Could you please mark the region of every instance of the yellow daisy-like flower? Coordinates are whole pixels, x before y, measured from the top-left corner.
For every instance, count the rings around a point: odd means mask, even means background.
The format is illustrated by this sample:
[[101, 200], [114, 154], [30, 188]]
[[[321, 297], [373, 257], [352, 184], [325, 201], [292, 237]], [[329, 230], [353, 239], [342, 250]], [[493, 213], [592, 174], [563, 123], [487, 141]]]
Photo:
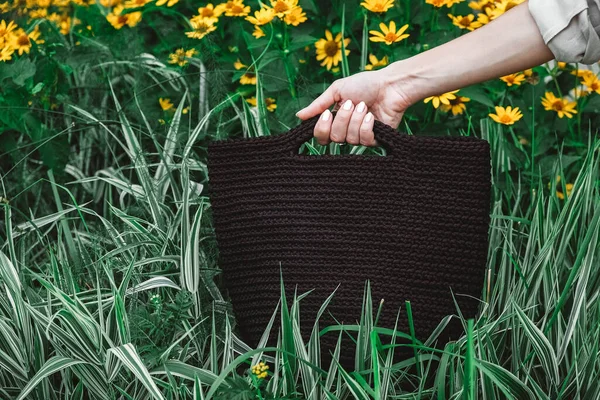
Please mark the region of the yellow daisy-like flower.
[[509, 125], [513, 125], [516, 121], [520, 120], [523, 116], [519, 108], [515, 107], [513, 110], [511, 106], [505, 108], [501, 106], [495, 106], [496, 114], [490, 113], [489, 116], [496, 122], [500, 124]]
[[574, 116], [572, 115], [578, 113], [575, 109], [577, 102], [571, 102], [565, 99], [558, 98], [551, 92], [546, 92], [544, 97], [542, 99], [542, 104], [547, 111], [556, 111], [560, 119], [565, 116], [570, 119]]
[[384, 13], [388, 11], [394, 4], [394, 0], [365, 0], [359, 4], [366, 9], [372, 12], [379, 13]]
[[171, 7], [179, 2], [179, 0], [158, 0], [156, 3], [157, 6], [167, 5], [167, 7]]
[[533, 76], [533, 69], [529, 68], [531, 69], [527, 69], [522, 72], [525, 75], [523, 76], [529, 77]]
[[298, 0], [270, 0], [271, 5], [276, 13], [277, 17], [282, 18], [289, 13], [296, 7], [298, 6]]
[[460, 3], [463, 0], [426, 0], [424, 1], [428, 4], [434, 5], [432, 6], [439, 8], [443, 6], [450, 7], [454, 4]]
[[241, 76], [239, 82], [243, 85], [256, 85], [256, 74], [253, 72], [246, 72], [245, 74]]
[[5, 20], [0, 21], [0, 46], [4, 46], [5, 43], [9, 41], [13, 31], [19, 26], [13, 22], [15, 21], [11, 21], [7, 24]]
[[251, 367], [251, 370], [254, 375], [259, 379], [263, 379], [267, 377], [267, 372], [269, 368], [270, 367], [263, 362], [259, 362], [259, 363]]
[[258, 26], [254, 26], [255, 29], [254, 30], [252, 34], [256, 39], [266, 36], [266, 35], [262, 29]]
[[298, 6], [291, 10], [283, 19], [286, 24], [294, 26], [298, 26], [301, 23], [305, 22], [307, 19], [306, 14], [301, 7]]
[[238, 17], [247, 16], [250, 11], [250, 6], [244, 5], [243, 0], [230, 0], [225, 3], [220, 4], [215, 7], [215, 12], [223, 13], [227, 16], [232, 17]]
[[490, 21], [490, 19], [488, 15], [484, 13], [479, 13], [477, 16], [477, 21], [480, 25], [481, 26], [488, 24]]
[[147, 4], [153, 0], [129, 0], [124, 3], [124, 8], [128, 9], [129, 8], [137, 8], [145, 6]]
[[478, 1], [473, 1], [469, 2], [468, 6], [472, 9], [477, 11], [481, 11], [485, 12], [486, 9], [490, 8], [490, 9], [495, 7], [495, 0], [476, 0]]
[[275, 16], [274, 9], [269, 7], [264, 7], [254, 12], [254, 16], [247, 16], [245, 19], [254, 25], [259, 26], [264, 25], [271, 22]]
[[381, 60], [378, 60], [376, 56], [372, 54], [369, 54], [369, 58], [370, 64], [365, 65], [365, 70], [373, 70], [374, 68], [387, 66], [389, 61], [388, 56], [384, 56]]
[[464, 16], [454, 16], [451, 14], [447, 14], [452, 21], [454, 25], [462, 29], [466, 29], [472, 31], [478, 27], [482, 26], [482, 23], [478, 21], [474, 21], [475, 15], [471, 14]]
[[2, 62], [8, 61], [12, 59], [12, 54], [14, 53], [14, 49], [10, 46], [5, 46], [1, 49], [0, 54], [0, 61], [4, 61]]
[[190, 20], [190, 24], [192, 25], [193, 30], [191, 31], [185, 32], [185, 35], [190, 38], [198, 39], [202, 39], [208, 34], [216, 30], [216, 26], [213, 24], [214, 20], [205, 18], [200, 20]]
[[522, 73], [514, 73], [504, 76], [500, 77], [500, 79], [506, 83], [509, 87], [514, 85], [517, 86], [521, 85], [525, 80], [525, 75]]
[[214, 7], [212, 3], [210, 3], [206, 5], [206, 6], [198, 8], [198, 15], [203, 18], [217, 18], [221, 16], [224, 11], [224, 9], [222, 8]]
[[10, 46], [20, 55], [24, 53], [28, 54], [32, 46], [30, 39], [26, 32], [20, 28], [12, 34]]
[[370, 36], [370, 41], [375, 42], [385, 42], [388, 46], [396, 42], [399, 42], [406, 38], [410, 36], [409, 34], [402, 34], [407, 30], [409, 25], [406, 24], [396, 31], [396, 25], [394, 21], [390, 21], [389, 28], [383, 22], [379, 25], [381, 32], [374, 30], [370, 30], [369, 33], [374, 36]]
[[440, 109], [444, 112], [451, 111], [453, 115], [463, 114], [464, 111], [466, 111], [466, 107], [465, 103], [470, 101], [470, 98], [461, 96], [456, 96], [456, 98], [449, 100], [449, 104], [444, 104], [440, 105]]
[[173, 109], [174, 107], [174, 105], [169, 98], [159, 98], [159, 102], [161, 107], [163, 111], [167, 111]]
[[584, 69], [576, 69], [578, 70], [574, 70], [570, 73], [573, 75], [575, 75], [583, 79], [587, 78], [585, 77], [591, 78], [596, 77], [596, 75], [592, 70]]
[[103, 7], [108, 8], [112, 8], [117, 6], [121, 4], [122, 2], [122, 0], [99, 0], [99, 2]]
[[565, 62], [557, 62], [557, 65], [559, 69], [565, 69], [567, 65], [567, 63]]
[[47, 12], [47, 8], [39, 8], [41, 9], [36, 9], [29, 11], [29, 17], [32, 19], [42, 19], [46, 17], [48, 13]]
[[428, 97], [424, 99], [424, 103], [429, 103], [427, 102], [432, 101], [432, 105], [437, 109], [440, 105], [441, 104], [450, 105], [450, 100], [452, 100], [456, 99], [456, 95], [454, 94], [458, 92], [458, 90], [454, 90], [454, 91], [449, 92], [436, 96], [434, 96]]
[[167, 61], [171, 64], [177, 64], [181, 67], [185, 66], [185, 65], [189, 63], [187, 59], [192, 57], [197, 53], [195, 49], [183, 50], [185, 49], [181, 48], [179, 49], [178, 49], [173, 53], [169, 55], [169, 61]]
[[588, 75], [583, 77], [583, 83], [586, 87], [587, 92], [591, 93], [594, 92], [600, 94], [600, 81], [597, 76], [592, 74], [593, 75]]
[[0, 14], [8, 13], [10, 10], [10, 4], [9, 6], [8, 2], [3, 2], [5, 3], [0, 3]]
[[[273, 112], [276, 110], [277, 106], [276, 102], [274, 98], [269, 97], [265, 99], [265, 103], [266, 107], [269, 112]], [[255, 107], [257, 106], [257, 101], [255, 96], [248, 98], [247, 97], [246, 102]]]
[[500, 0], [495, 3], [495, 8], [489, 9], [489, 16], [491, 20], [495, 19], [509, 10], [514, 7], [524, 2], [526, 0]]
[[239, 70], [243, 68], [247, 68], [247, 65], [243, 64], [240, 60], [239, 57], [233, 65], [236, 70]]
[[134, 27], [141, 21], [142, 17], [142, 13], [138, 11], [125, 14], [121, 14], [124, 8], [123, 6], [117, 6], [106, 17], [110, 24], [116, 29], [120, 29], [125, 26]]
[[[342, 59], [341, 42], [342, 34], [338, 33], [335, 38], [329, 30], [325, 30], [325, 38], [321, 38], [315, 43], [316, 53], [316, 59], [321, 61], [322, 59], [321, 66], [326, 66], [327, 70], [331, 70], [332, 66], [336, 66], [340, 63]], [[351, 52], [347, 48], [350, 42], [350, 38], [344, 38], [345, 55], [347, 55]]]

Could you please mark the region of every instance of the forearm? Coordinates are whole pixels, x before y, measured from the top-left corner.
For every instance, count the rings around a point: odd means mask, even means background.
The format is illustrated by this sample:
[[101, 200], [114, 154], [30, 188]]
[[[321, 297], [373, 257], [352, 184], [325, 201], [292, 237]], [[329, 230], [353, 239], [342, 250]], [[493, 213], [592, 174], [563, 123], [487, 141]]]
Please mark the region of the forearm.
[[457, 89], [536, 66], [555, 58], [545, 43], [535, 22], [528, 9], [528, 3], [524, 2], [482, 27], [451, 41], [405, 60], [399, 61], [388, 65], [386, 75], [391, 83], [400, 83], [413, 104], [423, 98]]

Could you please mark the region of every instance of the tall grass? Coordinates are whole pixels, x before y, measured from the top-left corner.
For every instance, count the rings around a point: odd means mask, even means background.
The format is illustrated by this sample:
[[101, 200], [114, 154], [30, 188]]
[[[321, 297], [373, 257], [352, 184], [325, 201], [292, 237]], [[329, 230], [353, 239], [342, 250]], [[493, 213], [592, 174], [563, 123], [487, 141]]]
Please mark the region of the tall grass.
[[[600, 396], [598, 351], [600, 342], [599, 255], [600, 207], [599, 182], [600, 140], [590, 139], [586, 153], [576, 160], [570, 155], [568, 172], [560, 154], [553, 165], [554, 173], [563, 177], [559, 183], [533, 179], [514, 166], [515, 149], [507, 133], [483, 120], [478, 132], [491, 143], [494, 191], [487, 278], [483, 285], [481, 311], [477, 320], [463, 320], [459, 311], [440, 322], [440, 328], [430, 338], [416, 338], [413, 333], [377, 326], [378, 299], [372, 299], [367, 285], [361, 314], [354, 325], [324, 327], [316, 323], [306, 344], [300, 334], [299, 308], [306, 293], [284, 294], [258, 348], [252, 350], [236, 335], [235, 320], [218, 284], [217, 251], [211, 226], [210, 201], [203, 190], [207, 177], [201, 150], [194, 147], [222, 127], [205, 128], [227, 105], [210, 110], [188, 134], [182, 125], [182, 100], [162, 141], [149, 126], [134, 126], [113, 92], [111, 96], [118, 119], [110, 123], [75, 105], [71, 116], [88, 125], [96, 135], [119, 145], [124, 156], [92, 174], [77, 173], [78, 178], [62, 186], [51, 175], [39, 182], [56, 207], [53, 213], [20, 215], [24, 222], [13, 225], [18, 204], [3, 202], [5, 236], [0, 255], [0, 397], [9, 399], [110, 398], [136, 399], [291, 398], [330, 399], [438, 398], [593, 399]], [[354, 368], [345, 369], [335, 360], [350, 350], [337, 346], [330, 366], [323, 365], [319, 337], [330, 331], [353, 335], [357, 340]], [[466, 330], [463, 338], [436, 349], [436, 336], [450, 318], [460, 318]], [[261, 115], [238, 109], [237, 117], [248, 132], [261, 132]], [[415, 356], [395, 364], [393, 356], [398, 338], [410, 338]], [[269, 366], [267, 379], [258, 376], [248, 368], [262, 360]], [[152, 151], [140, 147], [139, 135], [149, 135], [157, 147]], [[562, 200], [556, 196], [571, 176], [574, 190]], [[278, 339], [276, 348], [263, 347], [271, 335]], [[271, 329], [276, 318], [281, 320], [281, 330]], [[319, 313], [326, 313], [329, 298]], [[397, 312], [410, 312], [410, 304]]]

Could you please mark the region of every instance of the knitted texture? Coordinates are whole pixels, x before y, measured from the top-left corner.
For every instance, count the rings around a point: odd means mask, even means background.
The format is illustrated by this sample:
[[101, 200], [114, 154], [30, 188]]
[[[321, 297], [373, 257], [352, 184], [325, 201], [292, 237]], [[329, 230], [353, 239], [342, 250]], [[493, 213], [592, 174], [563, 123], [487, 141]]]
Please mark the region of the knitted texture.
[[[224, 284], [229, 293], [242, 337], [251, 347], [257, 345], [278, 303], [280, 296], [280, 267], [288, 298], [313, 290], [299, 303], [303, 340], [309, 338], [318, 311], [325, 299], [339, 286], [332, 301], [320, 320], [320, 328], [334, 323], [355, 324], [359, 321], [366, 280], [370, 281], [375, 308], [381, 299], [386, 299], [377, 326], [393, 329], [399, 314], [397, 330], [409, 334], [409, 327], [404, 305], [407, 300], [411, 302], [417, 340], [425, 341], [445, 316], [457, 313], [455, 299], [464, 318], [474, 318], [478, 309], [484, 281], [487, 252], [490, 203], [490, 153], [487, 141], [471, 137], [435, 137], [406, 135], [379, 121], [374, 122], [375, 139], [387, 150], [387, 155], [298, 155], [300, 145], [312, 137], [318, 115], [283, 134], [249, 139], [231, 139], [212, 142], [208, 147], [209, 192]], [[334, 349], [339, 333], [335, 331], [322, 336], [321, 349], [324, 356]], [[443, 343], [462, 334], [462, 324], [453, 322], [439, 339]], [[344, 348], [346, 358], [355, 356], [350, 349]], [[269, 343], [275, 345], [275, 332]]]

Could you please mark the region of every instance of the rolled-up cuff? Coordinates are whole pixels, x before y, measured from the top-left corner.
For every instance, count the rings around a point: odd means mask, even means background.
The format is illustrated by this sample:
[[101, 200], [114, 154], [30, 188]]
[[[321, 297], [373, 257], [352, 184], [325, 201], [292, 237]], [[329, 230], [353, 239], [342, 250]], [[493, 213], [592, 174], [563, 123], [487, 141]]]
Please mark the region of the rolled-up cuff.
[[529, 0], [529, 9], [540, 31], [545, 42], [558, 61], [569, 62], [577, 62], [585, 64], [592, 64], [600, 60], [600, 6], [597, 0], [577, 0], [573, 2], [567, 1]]

